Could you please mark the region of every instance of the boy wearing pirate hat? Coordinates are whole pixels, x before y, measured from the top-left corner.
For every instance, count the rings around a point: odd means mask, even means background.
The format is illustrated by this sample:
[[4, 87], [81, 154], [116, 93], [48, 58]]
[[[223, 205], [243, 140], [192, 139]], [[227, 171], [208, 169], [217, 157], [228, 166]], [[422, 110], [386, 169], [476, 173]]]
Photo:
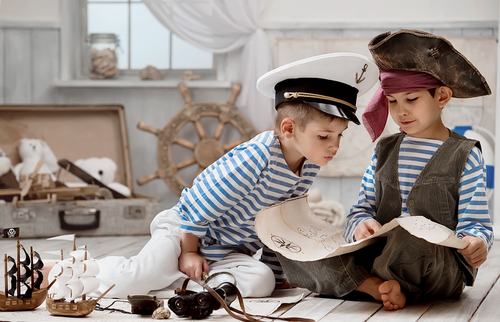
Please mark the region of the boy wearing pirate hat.
[[125, 297], [130, 293], [145, 294], [153, 290], [174, 289], [177, 282], [182, 282], [187, 277], [201, 279], [203, 273], [229, 272], [235, 277], [237, 286], [244, 297], [268, 297], [277, 285], [286, 286], [286, 278], [274, 253], [265, 247], [259, 260], [252, 256], [263, 247], [255, 232], [254, 221], [255, 215], [262, 209], [290, 198], [302, 195], [308, 191], [321, 166], [326, 165], [337, 152], [342, 134], [350, 121], [360, 124], [356, 116], [356, 98], [372, 88], [378, 78], [378, 70], [375, 64], [363, 56], [349, 53], [338, 53], [317, 56], [291, 63], [269, 72], [258, 80], [257, 87], [264, 95], [276, 99], [277, 116], [275, 130], [261, 133], [249, 141], [236, 147], [204, 170], [194, 181], [192, 187], [184, 190], [179, 201], [173, 208], [160, 212], [151, 223], [151, 238], [138, 255], [129, 258], [110, 256], [99, 260], [100, 272], [97, 277], [102, 281], [99, 292], [113, 284], [117, 285], [107, 295], [111, 297]]
[[477, 69], [444, 38], [416, 30], [402, 30], [395, 33], [384, 33], [371, 40], [368, 46], [380, 71], [381, 86], [371, 100], [363, 115], [363, 122], [374, 141], [382, 134], [389, 113], [402, 132], [379, 140], [362, 182], [358, 203], [351, 208], [344, 236], [349, 243], [369, 237], [384, 224], [400, 216], [424, 216], [455, 231], [457, 236], [468, 242], [466, 249], [458, 250], [429, 243], [412, 235], [402, 228], [397, 228], [388, 235], [387, 239], [353, 253], [313, 262], [294, 262], [279, 256], [290, 283], [322, 294], [340, 297], [359, 292], [365, 293], [382, 302], [387, 310], [396, 310], [416, 301], [461, 295], [465, 285], [472, 286], [479, 266], [485, 261], [493, 240], [493, 232], [486, 199], [485, 166], [478, 141], [468, 139], [449, 130], [443, 123], [441, 117], [442, 110], [452, 97], [467, 98], [491, 94], [489, 86]]

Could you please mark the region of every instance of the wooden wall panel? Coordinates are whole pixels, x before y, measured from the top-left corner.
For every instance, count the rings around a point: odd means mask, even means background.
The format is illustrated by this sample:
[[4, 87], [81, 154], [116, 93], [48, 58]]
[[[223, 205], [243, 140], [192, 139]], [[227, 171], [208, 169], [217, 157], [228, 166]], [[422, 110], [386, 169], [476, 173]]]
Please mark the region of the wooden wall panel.
[[4, 48], [5, 57], [4, 64], [4, 104], [27, 104], [32, 103], [32, 88], [31, 33], [30, 29], [4, 29], [4, 37], [5, 35]]
[[53, 85], [53, 80], [59, 77], [59, 64], [60, 60], [59, 39], [59, 30], [55, 29], [44, 29], [40, 30], [31, 30], [32, 44], [32, 75], [33, 79], [32, 86], [32, 104], [45, 104], [54, 103], [55, 99], [54, 93], [55, 89]]

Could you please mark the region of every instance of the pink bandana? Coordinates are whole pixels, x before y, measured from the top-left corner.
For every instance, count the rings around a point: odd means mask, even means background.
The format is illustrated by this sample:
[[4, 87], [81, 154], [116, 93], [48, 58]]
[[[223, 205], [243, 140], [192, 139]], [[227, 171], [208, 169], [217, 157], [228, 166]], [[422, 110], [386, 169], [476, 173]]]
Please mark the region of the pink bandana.
[[390, 94], [436, 88], [443, 84], [433, 76], [427, 73], [399, 70], [380, 70], [380, 81], [381, 85], [371, 99], [362, 116], [363, 124], [367, 130], [373, 142], [381, 135], [385, 127], [389, 113], [388, 108], [388, 100], [385, 96]]

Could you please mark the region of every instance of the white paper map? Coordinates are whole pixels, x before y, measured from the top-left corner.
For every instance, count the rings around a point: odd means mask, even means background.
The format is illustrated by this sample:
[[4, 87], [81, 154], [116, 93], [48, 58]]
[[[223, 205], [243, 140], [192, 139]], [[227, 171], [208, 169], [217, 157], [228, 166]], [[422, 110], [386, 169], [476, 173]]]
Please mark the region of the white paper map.
[[[265, 316], [270, 315], [278, 309], [281, 305], [286, 304], [296, 303], [303, 299], [310, 292], [304, 289], [298, 288], [292, 289], [275, 289], [270, 297], [260, 298], [244, 298], [243, 300], [245, 308], [246, 313], [254, 315]], [[242, 310], [238, 302], [239, 301], [234, 301], [231, 306], [237, 309]]]
[[256, 215], [255, 226], [257, 234], [261, 241], [272, 250], [278, 252], [291, 260], [304, 261], [312, 261], [336, 256], [356, 251], [373, 243], [399, 225], [415, 236], [426, 240], [431, 243], [461, 249], [467, 246], [466, 242], [455, 236], [454, 232], [446, 227], [421, 216], [414, 216], [393, 219], [370, 237], [353, 243], [347, 243], [343, 237], [343, 230], [326, 222], [311, 211], [307, 202], [307, 195], [289, 199], [281, 203], [262, 210]]

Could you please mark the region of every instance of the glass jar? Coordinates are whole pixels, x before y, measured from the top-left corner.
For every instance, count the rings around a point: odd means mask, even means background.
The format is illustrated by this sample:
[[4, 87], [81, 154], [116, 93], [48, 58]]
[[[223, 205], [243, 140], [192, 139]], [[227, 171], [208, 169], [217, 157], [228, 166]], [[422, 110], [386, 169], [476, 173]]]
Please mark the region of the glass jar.
[[106, 33], [93, 33], [88, 36], [87, 40], [89, 48], [89, 53], [91, 66], [90, 67], [91, 77], [95, 79], [102, 79], [114, 77], [117, 71], [117, 59], [116, 50], [119, 46], [119, 40], [116, 34]]

